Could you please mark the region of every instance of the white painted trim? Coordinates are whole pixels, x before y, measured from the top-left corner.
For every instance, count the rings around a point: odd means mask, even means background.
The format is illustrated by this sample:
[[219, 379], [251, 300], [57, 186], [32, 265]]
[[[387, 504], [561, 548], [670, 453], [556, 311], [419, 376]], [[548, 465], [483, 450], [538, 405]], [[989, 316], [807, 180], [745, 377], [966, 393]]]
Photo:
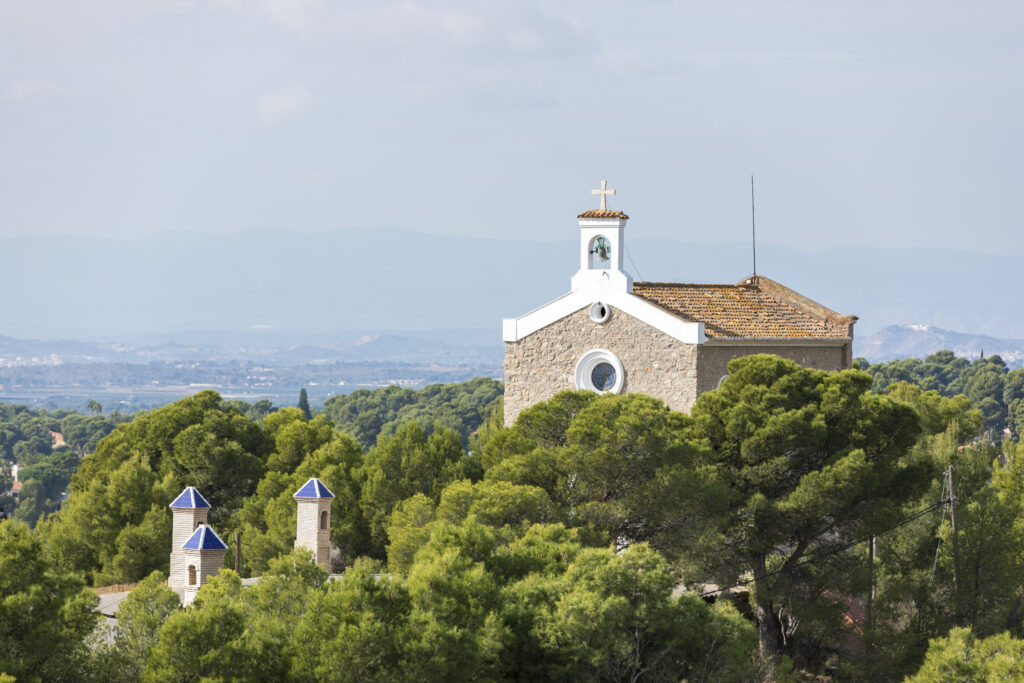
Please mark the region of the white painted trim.
[[553, 323], [597, 302], [612, 306], [686, 344], [704, 344], [705, 338], [703, 323], [691, 322], [679, 318], [633, 294], [621, 290], [610, 283], [595, 282], [560, 297], [522, 316], [503, 320], [503, 341], [515, 342]]
[[[621, 362], [615, 354], [605, 349], [594, 349], [583, 354], [577, 364], [574, 373], [576, 389], [592, 391], [599, 394], [610, 393], [619, 394], [624, 386], [625, 373]], [[594, 386], [592, 379], [592, 372], [600, 363], [609, 363], [615, 371], [615, 382], [609, 390], [601, 390]]]
[[577, 220], [580, 227], [597, 228], [603, 229], [612, 228], [625, 228], [628, 220], [620, 218], [581, 218]]
[[503, 320], [503, 340], [507, 342], [512, 341], [517, 341], [577, 311], [593, 302], [586, 299], [583, 289], [564, 295], [517, 318], [508, 318]]

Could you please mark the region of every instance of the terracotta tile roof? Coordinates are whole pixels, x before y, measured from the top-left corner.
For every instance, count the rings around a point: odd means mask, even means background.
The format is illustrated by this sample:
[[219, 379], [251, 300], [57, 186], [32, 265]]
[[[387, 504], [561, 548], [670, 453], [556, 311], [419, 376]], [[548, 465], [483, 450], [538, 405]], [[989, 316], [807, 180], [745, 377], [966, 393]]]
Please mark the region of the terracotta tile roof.
[[857, 317], [840, 315], [766, 278], [759, 277], [756, 281], [748, 280], [736, 285], [717, 285], [638, 282], [633, 285], [634, 294], [684, 319], [705, 324], [705, 335], [710, 338], [783, 339], [844, 339], [852, 337], [852, 325]]
[[596, 209], [594, 210], [588, 210], [578, 215], [578, 218], [605, 219], [627, 219], [630, 217], [621, 211]]

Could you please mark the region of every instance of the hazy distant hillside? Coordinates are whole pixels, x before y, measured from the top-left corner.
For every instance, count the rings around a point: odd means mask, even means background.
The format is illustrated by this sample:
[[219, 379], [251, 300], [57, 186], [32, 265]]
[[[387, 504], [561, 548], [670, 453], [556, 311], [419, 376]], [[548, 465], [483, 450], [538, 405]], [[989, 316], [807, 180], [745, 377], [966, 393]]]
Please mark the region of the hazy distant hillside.
[[854, 353], [872, 362], [878, 362], [911, 357], [923, 358], [940, 350], [952, 350], [956, 356], [972, 359], [978, 358], [983, 353], [987, 356], [998, 355], [1011, 367], [1024, 367], [1024, 339], [1000, 339], [989, 336], [957, 332], [924, 325], [893, 325], [864, 338], [856, 339]]
[[[571, 218], [552, 226], [551, 234], [566, 238], [552, 243], [441, 237], [394, 229], [358, 230], [311, 234], [262, 229], [221, 236], [183, 232], [162, 234], [131, 241], [76, 237], [0, 237], [0, 334], [25, 338], [93, 338], [203, 330], [339, 334], [347, 330], [493, 329], [492, 343], [500, 345], [500, 318], [519, 315], [565, 292], [578, 263], [575, 223]], [[840, 312], [859, 315], [858, 336], [909, 321], [1003, 337], [1024, 337], [1024, 317], [1018, 297], [1017, 258], [938, 249], [873, 249], [854, 247], [809, 254], [765, 243], [759, 246], [758, 260], [761, 272]], [[698, 244], [637, 238], [645, 230], [641, 219], [631, 221], [628, 265], [638, 279], [735, 283], [750, 273], [749, 244]]]
[[[240, 333], [226, 332], [180, 333], [174, 336], [126, 337], [114, 342], [85, 342], [70, 340], [26, 340], [0, 336], [0, 368], [68, 364], [120, 363], [135, 364], [166, 361], [246, 362], [278, 367], [345, 362], [384, 361], [406, 363], [492, 365], [501, 364], [502, 348], [493, 335], [479, 331], [447, 330], [428, 335], [403, 335], [373, 332], [360, 334], [347, 333], [310, 335], [276, 333], [250, 330]], [[437, 334], [449, 340], [438, 339]]]

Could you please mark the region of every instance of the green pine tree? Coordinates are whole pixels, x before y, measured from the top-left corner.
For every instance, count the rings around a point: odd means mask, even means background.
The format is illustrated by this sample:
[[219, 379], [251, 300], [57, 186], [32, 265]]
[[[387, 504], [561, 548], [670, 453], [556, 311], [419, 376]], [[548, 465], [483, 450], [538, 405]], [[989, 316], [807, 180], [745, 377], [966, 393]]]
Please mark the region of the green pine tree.
[[309, 403], [306, 389], [303, 387], [300, 392], [298, 403], [298, 407], [305, 415], [307, 419], [311, 419], [312, 415]]

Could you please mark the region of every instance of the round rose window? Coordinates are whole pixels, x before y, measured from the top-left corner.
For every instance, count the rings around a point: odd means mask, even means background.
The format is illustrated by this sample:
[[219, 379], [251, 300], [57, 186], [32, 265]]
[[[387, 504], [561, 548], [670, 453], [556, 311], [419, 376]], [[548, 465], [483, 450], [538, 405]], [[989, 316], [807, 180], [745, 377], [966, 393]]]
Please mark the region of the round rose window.
[[606, 362], [601, 362], [595, 366], [591, 373], [591, 379], [595, 388], [600, 391], [608, 391], [615, 385], [616, 373], [615, 368], [610, 364]]
[[577, 388], [602, 393], [620, 393], [624, 387], [625, 372], [621, 362], [614, 353], [603, 349], [594, 349], [582, 355], [575, 368], [575, 384]]

